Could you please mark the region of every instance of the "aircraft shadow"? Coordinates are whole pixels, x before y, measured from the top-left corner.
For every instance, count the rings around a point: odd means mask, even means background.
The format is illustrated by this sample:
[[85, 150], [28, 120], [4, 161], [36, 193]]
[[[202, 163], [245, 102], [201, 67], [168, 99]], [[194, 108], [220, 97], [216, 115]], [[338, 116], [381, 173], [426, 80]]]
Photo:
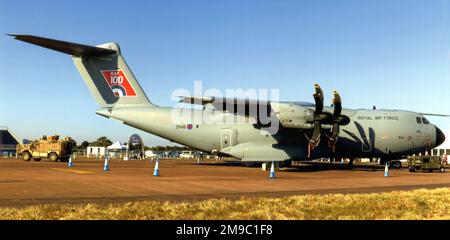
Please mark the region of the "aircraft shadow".
[[298, 166], [292, 166], [288, 168], [283, 169], [283, 171], [288, 172], [313, 172], [322, 171], [341, 170], [346, 171], [350, 170], [355, 171], [384, 171], [384, 166], [373, 165], [357, 164], [352, 167], [350, 167], [348, 163], [332, 163], [334, 164], [328, 163], [303, 163], [302, 165]]
[[[325, 171], [338, 170], [342, 170], [349, 171], [347, 170], [358, 171], [384, 171], [384, 166], [379, 165], [375, 164], [365, 164], [359, 163], [355, 164], [352, 169], [347, 163], [325, 163], [301, 163], [301, 165], [295, 166], [283, 167], [279, 168], [284, 172], [310, 172]], [[194, 165], [216, 166], [231, 167], [240, 167], [259, 168], [262, 166], [258, 165], [250, 166], [252, 165], [246, 165], [238, 161], [228, 161], [226, 162], [204, 162], [199, 164], [195, 163], [191, 163]]]

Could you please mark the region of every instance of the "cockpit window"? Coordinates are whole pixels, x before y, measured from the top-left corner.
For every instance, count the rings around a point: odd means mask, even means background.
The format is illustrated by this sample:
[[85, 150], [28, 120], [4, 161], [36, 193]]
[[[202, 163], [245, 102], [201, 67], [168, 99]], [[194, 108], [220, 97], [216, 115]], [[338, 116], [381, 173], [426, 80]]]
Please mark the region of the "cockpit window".
[[426, 118], [422, 118], [424, 124], [429, 124], [430, 123]]
[[422, 121], [420, 117], [416, 117], [416, 120], [418, 124], [422, 124]]

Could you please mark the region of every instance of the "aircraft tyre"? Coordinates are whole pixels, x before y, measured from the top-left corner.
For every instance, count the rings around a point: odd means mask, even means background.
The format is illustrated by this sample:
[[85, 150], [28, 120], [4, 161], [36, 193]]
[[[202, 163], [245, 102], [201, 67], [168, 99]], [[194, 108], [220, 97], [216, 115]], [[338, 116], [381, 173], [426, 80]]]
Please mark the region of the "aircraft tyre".
[[391, 163], [391, 167], [394, 168], [401, 168], [401, 162], [399, 161], [392, 161]]

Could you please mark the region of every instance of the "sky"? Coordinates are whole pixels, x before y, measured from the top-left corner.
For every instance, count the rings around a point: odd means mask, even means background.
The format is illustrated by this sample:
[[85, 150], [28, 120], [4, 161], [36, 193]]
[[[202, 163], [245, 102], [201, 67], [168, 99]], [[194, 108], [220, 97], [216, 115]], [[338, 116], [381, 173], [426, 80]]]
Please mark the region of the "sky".
[[[131, 134], [137, 133], [142, 136], [146, 145], [174, 145], [171, 142], [96, 115], [97, 105], [74, 66], [69, 56], [14, 40], [4, 33], [29, 34], [92, 45], [113, 41], [120, 44], [122, 53], [150, 100], [159, 106], [173, 106], [178, 103], [171, 98], [173, 90], [182, 88], [193, 91], [195, 80], [202, 80], [204, 89], [215, 88], [224, 92], [228, 89], [279, 89], [280, 101], [312, 101], [313, 83], [319, 83], [325, 92], [326, 104], [331, 102], [333, 89], [339, 90], [345, 108], [371, 108], [374, 104], [379, 109], [400, 109], [423, 112], [450, 114], [450, 4], [448, 0], [374, 0], [248, 1], [118, 1], [114, 0], [40, 1], [0, 0], [0, 126], [7, 126], [20, 138], [34, 139], [43, 135], [57, 134], [63, 136], [71, 136], [77, 141], [92, 141], [101, 136], [107, 136], [113, 141], [126, 141]], [[450, 118], [429, 117], [430, 121], [445, 131], [450, 130]]]

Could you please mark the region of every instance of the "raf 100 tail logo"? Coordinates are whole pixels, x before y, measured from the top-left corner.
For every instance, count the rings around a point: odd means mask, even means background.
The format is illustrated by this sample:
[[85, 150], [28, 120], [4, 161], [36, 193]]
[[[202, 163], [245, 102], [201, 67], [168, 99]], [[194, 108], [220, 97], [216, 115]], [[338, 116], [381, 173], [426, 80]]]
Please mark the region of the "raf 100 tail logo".
[[118, 97], [138, 96], [137, 95], [127, 78], [124, 74], [122, 70], [102, 70], [101, 72], [104, 78], [108, 84], [114, 94]]

